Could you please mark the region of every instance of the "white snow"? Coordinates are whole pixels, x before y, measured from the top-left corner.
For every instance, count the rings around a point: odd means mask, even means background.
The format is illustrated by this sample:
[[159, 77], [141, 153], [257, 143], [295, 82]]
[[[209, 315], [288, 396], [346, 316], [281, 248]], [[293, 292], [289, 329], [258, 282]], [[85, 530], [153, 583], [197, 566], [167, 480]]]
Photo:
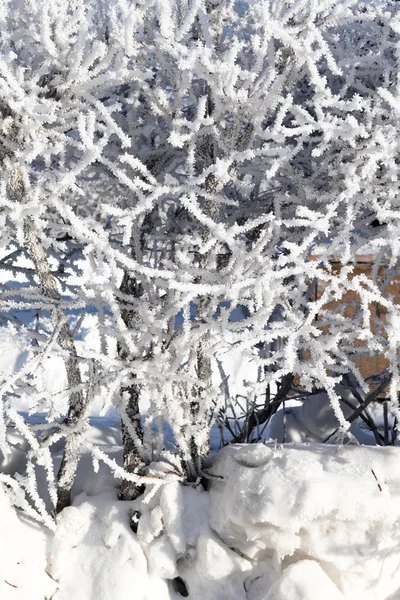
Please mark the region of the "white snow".
[[[82, 459], [75, 486], [73, 505], [58, 516], [55, 531], [50, 532], [11, 507], [0, 483], [0, 535], [7, 543], [0, 546], [0, 598], [7, 600], [117, 600], [133, 597], [137, 600], [179, 600], [182, 579], [191, 599], [200, 600], [395, 600], [400, 597], [400, 476], [397, 448], [389, 448], [309, 444], [295, 445], [258, 444], [229, 446], [219, 452], [209, 470], [211, 477], [208, 492], [200, 486], [193, 488], [171, 480], [149, 484], [143, 497], [131, 502], [117, 501], [115, 482], [105, 465], [97, 475], [92, 472], [89, 457]], [[95, 428], [103, 449], [115, 454], [119, 441], [110, 424], [103, 436], [98, 420]], [[136, 534], [130, 527], [134, 511], [140, 512]]]
[[220, 452], [212, 469], [213, 474], [223, 475], [224, 479], [213, 482], [210, 493], [210, 524], [225, 543], [257, 563], [269, 555], [279, 570], [292, 563], [308, 558], [318, 563], [346, 600], [383, 600], [396, 591], [400, 596], [400, 573], [398, 569], [400, 558], [400, 478], [397, 448], [315, 445], [288, 445], [277, 447], [260, 445], [230, 446]]
[[59, 588], [51, 600], [101, 600], [125, 598], [129, 590], [135, 591], [135, 600], [148, 600], [168, 598], [167, 585], [161, 578], [153, 579], [149, 572], [147, 560], [138, 540], [129, 527], [129, 503], [115, 502], [115, 493], [106, 492], [93, 497], [82, 494], [77, 497], [73, 506], [64, 510], [58, 519], [57, 528], [51, 544], [48, 558], [50, 575], [59, 582]]
[[56, 589], [57, 585], [46, 572], [46, 551], [47, 532], [40, 526], [15, 511], [10, 505], [8, 498], [5, 494], [3, 486], [0, 482], [0, 596], [1, 600], [42, 600], [46, 598], [50, 598]]
[[282, 575], [279, 579], [270, 589], [263, 600], [321, 600], [321, 596], [325, 600], [343, 600], [343, 596], [318, 563], [311, 560], [300, 560], [283, 571]]

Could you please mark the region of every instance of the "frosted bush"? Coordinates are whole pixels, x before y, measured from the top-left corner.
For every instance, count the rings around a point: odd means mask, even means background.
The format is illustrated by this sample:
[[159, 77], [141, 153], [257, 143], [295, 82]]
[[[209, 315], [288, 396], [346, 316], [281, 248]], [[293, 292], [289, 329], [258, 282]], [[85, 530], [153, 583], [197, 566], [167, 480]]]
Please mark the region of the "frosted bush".
[[[394, 1], [302, 1], [164, 0], [92, 2], [30, 0], [29, 4], [6, 0], [0, 11], [0, 226], [3, 233], [1, 271], [15, 279], [2, 278], [1, 319], [29, 357], [14, 374], [2, 374], [0, 381], [4, 416], [0, 421], [0, 448], [3, 456], [12, 451], [6, 437], [6, 424], [12, 422], [28, 443], [26, 474], [12, 481], [31, 498], [39, 519], [47, 518], [36, 484], [36, 463], [45, 469], [54, 506], [59, 511], [68, 503], [78, 459], [83, 451], [93, 452], [94, 465], [105, 459], [122, 482], [119, 497], [132, 498], [141, 493], [150, 462], [164, 456], [164, 423], [170, 426], [178, 452], [168, 477], [194, 482], [203, 474], [202, 462], [209, 449], [210, 427], [225, 401], [224, 390], [214, 384], [211, 372], [224, 344], [229, 343], [260, 368], [260, 379], [250, 392], [257, 406], [266, 388], [271, 391], [262, 418], [253, 409], [250, 434], [272, 416], [297, 380], [303, 391], [325, 390], [338, 424], [337, 439], [342, 439], [351, 426], [343, 411], [336, 385], [350, 373], [365, 398], [355, 410], [363, 411], [372, 399], [354, 359], [369, 353], [383, 355], [389, 363], [379, 390], [389, 387], [393, 442], [397, 434], [398, 390], [398, 305], [386, 288], [397, 278], [399, 262], [398, 183], [399, 38], [400, 24]], [[101, 400], [104, 413], [113, 406], [122, 418], [123, 468], [89, 444], [87, 434], [91, 404]], [[55, 401], [42, 385], [41, 368], [51, 354], [64, 361], [67, 385]], [[90, 310], [97, 314], [98, 349], [79, 355], [76, 344]], [[14, 399], [29, 394], [32, 413], [46, 413], [46, 423], [34, 428], [15, 409]], [[367, 242], [376, 259], [370, 276], [353, 273], [356, 256]], [[57, 476], [50, 449], [65, 440], [65, 451]], [[360, 299], [351, 318], [345, 311], [345, 295], [354, 291]], [[378, 302], [387, 317], [375, 323], [371, 317], [371, 305]], [[316, 282], [322, 283], [323, 293], [316, 300]], [[240, 320], [232, 319], [233, 310], [241, 306]], [[332, 269], [332, 255], [341, 268]], [[140, 414], [146, 400], [145, 419]], [[325, 308], [334, 299], [337, 307]]]

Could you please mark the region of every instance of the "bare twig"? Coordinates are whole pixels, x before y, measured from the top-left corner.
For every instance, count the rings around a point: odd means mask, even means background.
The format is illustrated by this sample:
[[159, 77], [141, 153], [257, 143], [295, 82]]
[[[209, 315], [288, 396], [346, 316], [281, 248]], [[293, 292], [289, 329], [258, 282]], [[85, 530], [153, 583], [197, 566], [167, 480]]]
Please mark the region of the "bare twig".
[[378, 479], [373, 469], [371, 467], [371, 472], [373, 475], [377, 483], [378, 487], [381, 492], [383, 491]]
[[384, 439], [385, 445], [389, 445], [389, 434], [388, 413], [388, 406], [387, 402], [383, 402], [383, 408], [384, 428]]
[[249, 419], [249, 434], [258, 426], [268, 422], [277, 411], [283, 400], [287, 397], [294, 380], [294, 375], [291, 373], [287, 373], [283, 378], [280, 386], [273, 400], [269, 402], [267, 406], [262, 411], [253, 411], [253, 412]]
[[390, 383], [392, 378], [392, 374], [388, 373], [383, 379], [381, 383], [370, 394], [369, 393], [365, 399], [349, 418], [347, 419], [350, 424], [357, 419], [369, 404], [375, 401], [378, 397], [386, 388]]
[[[388, 373], [383, 379], [381, 383], [369, 394], [366, 397], [354, 411], [346, 421], [350, 424], [360, 417], [361, 415], [372, 402], [376, 401], [378, 397], [385, 389], [389, 384], [392, 378], [392, 374]], [[340, 428], [336, 428], [323, 442], [326, 443], [336, 434], [339, 429]]]

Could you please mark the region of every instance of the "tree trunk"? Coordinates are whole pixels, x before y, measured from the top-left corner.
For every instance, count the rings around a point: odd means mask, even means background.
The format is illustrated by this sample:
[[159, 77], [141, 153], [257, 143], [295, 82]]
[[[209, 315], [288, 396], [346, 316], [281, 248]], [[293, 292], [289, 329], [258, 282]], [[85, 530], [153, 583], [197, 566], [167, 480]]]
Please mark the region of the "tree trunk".
[[[82, 380], [76, 348], [69, 325], [62, 310], [59, 306], [61, 298], [56, 282], [52, 274], [46, 253], [40, 240], [34, 229], [33, 221], [28, 217], [24, 223], [24, 239], [27, 251], [34, 265], [40, 284], [42, 295], [55, 305], [50, 311], [53, 324], [55, 328], [60, 327], [57, 341], [66, 354], [65, 363], [68, 387], [71, 391], [69, 396], [68, 415], [65, 423], [72, 428], [76, 428], [80, 420], [86, 417], [87, 401], [81, 388]], [[70, 495], [79, 458], [79, 447], [82, 434], [78, 432], [72, 431], [66, 435], [65, 448], [57, 477], [58, 487], [56, 512], [58, 513], [65, 507], [70, 505]], [[21, 170], [18, 168], [13, 171], [9, 181], [9, 192], [11, 199], [17, 202], [23, 202], [26, 196], [26, 192]]]
[[[209, 329], [202, 336], [197, 346], [197, 376], [198, 382], [192, 390], [191, 413], [192, 427], [199, 431], [207, 431], [209, 427], [209, 417], [201, 408], [206, 396], [212, 392], [211, 336]], [[201, 474], [203, 462], [209, 451], [210, 447], [209, 433], [208, 431], [207, 439], [201, 443], [192, 436], [190, 441], [191, 455], [191, 465], [187, 465], [187, 476], [190, 481], [195, 481]], [[199, 324], [207, 322], [211, 306], [210, 297], [204, 296], [199, 299], [196, 309], [196, 320]], [[211, 136], [206, 136], [205, 143], [207, 160], [206, 167], [210, 166], [215, 161], [214, 150], [214, 144]], [[206, 198], [203, 212], [209, 217], [216, 220], [219, 212], [217, 205], [214, 201]], [[205, 182], [205, 189], [208, 194], [216, 193], [219, 187], [219, 183], [214, 174], [209, 174]], [[199, 267], [205, 269], [209, 266], [210, 258], [209, 253], [200, 255], [199, 262]], [[210, 233], [205, 227], [201, 238], [204, 245], [208, 242]], [[210, 90], [208, 90], [208, 113], [211, 114], [213, 107]]]
[[[124, 468], [127, 472], [141, 474], [145, 465], [140, 456], [140, 450], [139, 445], [143, 440], [143, 431], [141, 423], [141, 419], [139, 402], [140, 396], [140, 387], [134, 383], [132, 383], [128, 386], [121, 387], [121, 398], [127, 397], [126, 419], [129, 425], [122, 420], [121, 426], [123, 446], [123, 464]], [[142, 287], [134, 277], [130, 276], [128, 272], [125, 272], [121, 283], [120, 290], [123, 294], [135, 298], [140, 298], [143, 293]], [[127, 480], [123, 479], [120, 485], [118, 496], [120, 500], [132, 500], [138, 497], [144, 490], [144, 486]], [[134, 311], [121, 308], [121, 317], [128, 329], [133, 330], [139, 316]], [[126, 350], [122, 344], [118, 342], [118, 353], [120, 358], [125, 362], [128, 355]], [[131, 436], [130, 428], [134, 431]]]

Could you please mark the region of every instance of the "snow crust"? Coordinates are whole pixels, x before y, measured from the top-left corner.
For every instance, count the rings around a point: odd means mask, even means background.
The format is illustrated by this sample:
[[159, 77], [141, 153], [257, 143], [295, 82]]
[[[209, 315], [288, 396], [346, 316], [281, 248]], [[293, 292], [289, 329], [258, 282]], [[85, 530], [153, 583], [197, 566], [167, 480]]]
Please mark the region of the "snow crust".
[[[96, 476], [91, 470], [89, 461], [83, 459], [75, 486], [73, 505], [58, 516], [55, 532], [48, 531], [10, 507], [4, 484], [0, 484], [0, 534], [3, 542], [0, 552], [0, 598], [7, 600], [124, 600], [132, 597], [136, 600], [179, 600], [186, 589], [189, 599], [202, 600], [394, 600], [400, 598], [400, 476], [398, 449], [354, 446], [257, 444], [229, 446], [218, 453], [209, 471], [209, 488], [183, 486], [179, 481], [153, 480], [142, 497], [133, 502], [119, 502], [112, 478], [103, 464]], [[166, 465], [154, 465], [154, 472], [162, 472]], [[131, 519], [139, 513], [136, 531]], [[106, 438], [112, 440], [111, 429], [107, 427]]]

